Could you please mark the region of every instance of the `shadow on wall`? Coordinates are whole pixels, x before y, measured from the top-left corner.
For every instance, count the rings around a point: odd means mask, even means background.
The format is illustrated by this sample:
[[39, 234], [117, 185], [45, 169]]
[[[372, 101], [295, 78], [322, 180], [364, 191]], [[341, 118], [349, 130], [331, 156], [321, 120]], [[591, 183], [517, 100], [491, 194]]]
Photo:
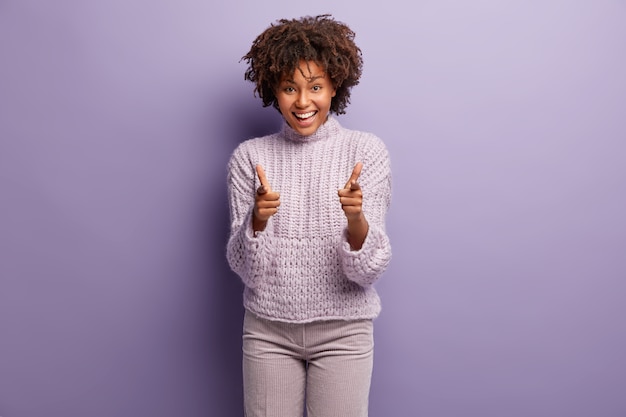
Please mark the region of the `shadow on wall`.
[[[205, 270], [210, 281], [205, 314], [208, 330], [205, 334], [206, 339], [201, 345], [208, 347], [208, 371], [210, 398], [208, 406], [213, 415], [243, 415], [242, 405], [243, 401], [241, 367], [241, 335], [243, 319], [242, 293], [243, 285], [239, 277], [231, 271], [226, 259], [226, 246], [230, 229], [230, 218], [227, 195], [227, 163], [234, 149], [244, 140], [269, 134], [277, 131], [280, 127], [282, 119], [278, 111], [271, 108], [262, 108], [260, 100], [254, 97], [247, 90], [248, 97], [230, 94], [214, 97], [209, 104], [211, 109], [220, 109], [211, 111], [210, 125], [204, 129], [210, 136], [207, 146], [212, 164], [216, 164], [206, 195], [204, 222], [201, 246], [207, 255]], [[218, 142], [212, 139], [219, 138]]]
[[[283, 119], [279, 111], [272, 107], [263, 108], [261, 100], [257, 97], [252, 96], [243, 99], [238, 103], [231, 103], [230, 108], [226, 109], [224, 119], [227, 125], [229, 136], [232, 140], [232, 151], [240, 143], [247, 139], [264, 136], [270, 134], [275, 133], [280, 129]], [[227, 120], [229, 116], [232, 120]]]

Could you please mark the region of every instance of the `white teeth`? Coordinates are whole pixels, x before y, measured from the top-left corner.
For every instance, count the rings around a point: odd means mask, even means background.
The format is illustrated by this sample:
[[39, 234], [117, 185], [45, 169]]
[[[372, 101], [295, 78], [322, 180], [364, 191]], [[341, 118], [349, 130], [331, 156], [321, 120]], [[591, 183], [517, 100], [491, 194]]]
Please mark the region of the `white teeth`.
[[311, 111], [313, 112], [303, 113], [305, 114], [299, 114], [295, 113], [295, 115], [297, 118], [304, 119], [308, 118], [314, 115], [315, 113], [315, 111]]

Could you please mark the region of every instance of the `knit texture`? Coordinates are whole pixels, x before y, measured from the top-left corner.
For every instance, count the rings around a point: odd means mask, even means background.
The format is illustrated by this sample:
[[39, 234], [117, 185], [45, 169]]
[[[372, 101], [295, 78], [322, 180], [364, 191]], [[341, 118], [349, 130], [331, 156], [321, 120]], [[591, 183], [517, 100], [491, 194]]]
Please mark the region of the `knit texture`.
[[[373, 134], [345, 129], [331, 116], [312, 136], [301, 136], [285, 123], [279, 133], [245, 141], [236, 148], [228, 164], [228, 185], [231, 220], [231, 231], [227, 247], [227, 259], [232, 269], [244, 282], [244, 307], [263, 318], [296, 323], [335, 319], [373, 319], [381, 312], [380, 299], [373, 285], [385, 270], [391, 258], [391, 246], [385, 231], [385, 217], [391, 198], [391, 173], [388, 152], [383, 142]], [[347, 241], [347, 222], [336, 191], [344, 187], [358, 161], [364, 164], [358, 181], [363, 191], [363, 212], [369, 224], [368, 234], [361, 249], [354, 252]], [[278, 213], [270, 218], [264, 231], [253, 234], [252, 217], [256, 190], [260, 185], [255, 168], [258, 163], [263, 166], [272, 190], [280, 193], [281, 204]]]

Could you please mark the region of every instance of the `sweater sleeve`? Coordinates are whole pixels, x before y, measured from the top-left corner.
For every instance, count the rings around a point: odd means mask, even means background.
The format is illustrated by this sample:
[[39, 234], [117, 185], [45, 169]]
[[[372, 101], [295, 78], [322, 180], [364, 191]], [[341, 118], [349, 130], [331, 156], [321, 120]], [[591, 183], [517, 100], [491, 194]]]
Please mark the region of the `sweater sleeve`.
[[274, 247], [273, 220], [269, 220], [264, 231], [253, 233], [252, 222], [256, 185], [255, 181], [256, 177], [253, 163], [241, 145], [235, 151], [229, 162], [227, 179], [230, 213], [230, 235], [228, 240], [226, 253], [228, 262], [232, 270], [239, 275], [246, 286], [253, 288], [260, 284], [271, 267], [274, 256]]
[[369, 226], [365, 240], [361, 248], [356, 251], [352, 250], [347, 239], [347, 227], [343, 231], [339, 251], [339, 256], [344, 274], [352, 281], [364, 287], [370, 286], [379, 279], [386, 269], [391, 259], [391, 247], [385, 226], [385, 217], [391, 201], [391, 171], [388, 151], [380, 139], [374, 137], [373, 143], [368, 143], [359, 159], [363, 162], [363, 170], [359, 181], [363, 194], [363, 211]]

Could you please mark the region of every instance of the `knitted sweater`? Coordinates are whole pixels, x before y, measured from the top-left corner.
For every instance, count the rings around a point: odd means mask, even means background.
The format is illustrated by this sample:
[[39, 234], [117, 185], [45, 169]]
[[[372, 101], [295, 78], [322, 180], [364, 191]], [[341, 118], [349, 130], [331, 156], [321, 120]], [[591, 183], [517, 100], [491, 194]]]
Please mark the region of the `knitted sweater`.
[[[381, 140], [372, 134], [345, 129], [330, 115], [328, 119], [312, 136], [301, 136], [285, 123], [279, 133], [245, 141], [238, 146], [231, 157], [228, 167], [228, 187], [231, 218], [231, 231], [227, 246], [227, 258], [231, 268], [244, 282], [244, 307], [258, 315], [267, 319], [298, 323], [335, 319], [373, 319], [381, 312], [380, 299], [372, 284], [384, 273], [391, 257], [390, 243], [385, 231], [385, 216], [390, 202], [391, 186], [390, 164], [387, 149]], [[353, 251], [347, 241], [347, 222], [336, 191], [344, 187], [358, 161], [364, 164], [358, 181], [363, 193], [362, 210], [369, 224], [369, 229], [361, 250]], [[260, 186], [255, 169], [257, 164], [262, 165], [272, 190], [280, 193], [280, 209], [270, 218], [264, 231], [253, 234], [252, 219], [256, 189]]]

